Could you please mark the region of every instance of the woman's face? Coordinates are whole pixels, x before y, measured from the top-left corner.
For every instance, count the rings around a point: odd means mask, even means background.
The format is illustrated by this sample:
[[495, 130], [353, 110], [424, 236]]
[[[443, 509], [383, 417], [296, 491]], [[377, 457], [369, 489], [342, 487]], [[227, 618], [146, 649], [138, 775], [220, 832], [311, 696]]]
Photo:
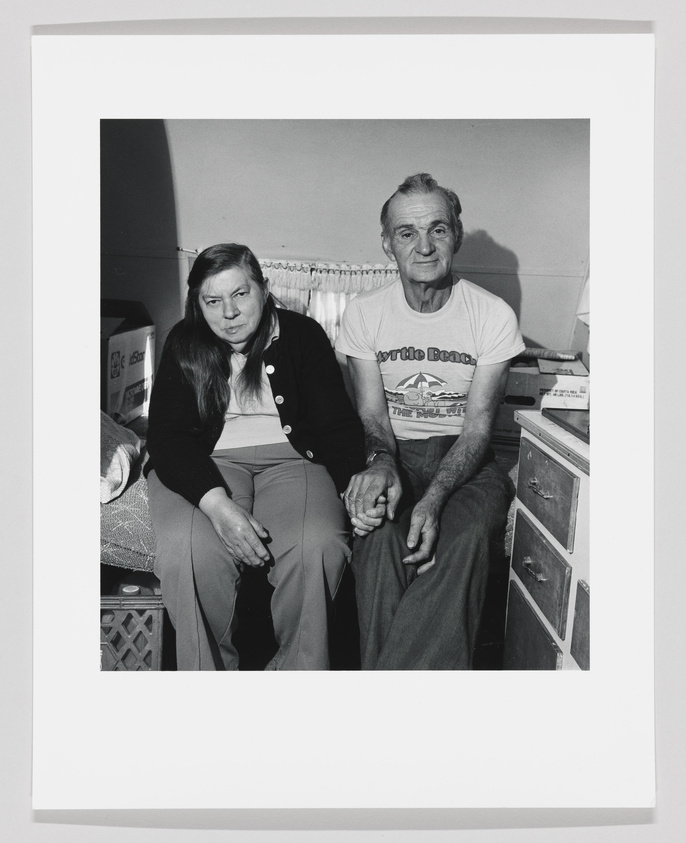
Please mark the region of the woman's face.
[[199, 300], [200, 308], [208, 325], [215, 335], [228, 343], [234, 351], [243, 352], [257, 330], [266, 301], [267, 289], [260, 286], [245, 268], [239, 266], [224, 270], [205, 279], [200, 289]]

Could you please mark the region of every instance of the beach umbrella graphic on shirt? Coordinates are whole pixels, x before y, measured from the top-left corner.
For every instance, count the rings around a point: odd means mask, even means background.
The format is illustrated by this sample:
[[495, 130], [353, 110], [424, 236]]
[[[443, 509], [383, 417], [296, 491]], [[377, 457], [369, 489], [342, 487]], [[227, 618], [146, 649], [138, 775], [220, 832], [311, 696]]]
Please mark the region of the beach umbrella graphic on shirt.
[[422, 372], [408, 377], [399, 382], [396, 389], [416, 389], [423, 392], [432, 389], [441, 389], [446, 385], [446, 381], [429, 374]]
[[420, 372], [416, 374], [408, 377], [399, 382], [396, 389], [404, 393], [403, 403], [409, 405], [425, 405], [431, 400], [432, 390], [439, 391], [446, 385], [446, 382], [430, 374]]

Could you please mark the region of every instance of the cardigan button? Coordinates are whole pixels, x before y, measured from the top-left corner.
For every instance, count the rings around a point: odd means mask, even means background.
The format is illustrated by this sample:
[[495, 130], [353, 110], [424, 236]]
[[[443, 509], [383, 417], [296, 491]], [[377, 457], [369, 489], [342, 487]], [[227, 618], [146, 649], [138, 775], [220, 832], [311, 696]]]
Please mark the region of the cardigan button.
[[288, 435], [289, 434], [292, 432], [292, 427], [289, 425], [285, 425], [282, 429], [284, 433]]
[[270, 364], [265, 367], [266, 374], [273, 374], [275, 370], [275, 367]]
[[280, 395], [276, 395], [274, 399], [276, 404], [280, 404], [279, 405], [284, 403], [284, 397]]
[[312, 451], [308, 450], [306, 452], [306, 456], [311, 459], [313, 459], [314, 455]]

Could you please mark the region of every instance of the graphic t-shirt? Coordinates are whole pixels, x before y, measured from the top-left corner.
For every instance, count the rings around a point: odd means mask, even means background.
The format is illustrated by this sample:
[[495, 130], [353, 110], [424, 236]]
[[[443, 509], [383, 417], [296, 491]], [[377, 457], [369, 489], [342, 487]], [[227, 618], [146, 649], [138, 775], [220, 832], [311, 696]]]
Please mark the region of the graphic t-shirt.
[[523, 351], [524, 345], [514, 312], [502, 299], [464, 279], [455, 279], [448, 302], [435, 313], [417, 313], [407, 304], [401, 281], [396, 281], [377, 290], [361, 294], [352, 300], [345, 310], [336, 346], [338, 352], [353, 358], [377, 361], [382, 376], [392, 429], [397, 439], [421, 439], [437, 435], [452, 435], [461, 433], [468, 395], [476, 366], [505, 362]]

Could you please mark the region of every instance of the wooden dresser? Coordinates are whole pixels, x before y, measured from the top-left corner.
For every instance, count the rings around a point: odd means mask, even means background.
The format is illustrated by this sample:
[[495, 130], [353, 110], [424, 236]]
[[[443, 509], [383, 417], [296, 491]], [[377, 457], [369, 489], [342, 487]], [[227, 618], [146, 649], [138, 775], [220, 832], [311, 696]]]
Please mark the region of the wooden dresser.
[[589, 614], [590, 592], [589, 565], [589, 445], [534, 410], [515, 411], [515, 419], [522, 428], [515, 507], [514, 535], [511, 559], [503, 665], [504, 670], [522, 670], [589, 669]]

